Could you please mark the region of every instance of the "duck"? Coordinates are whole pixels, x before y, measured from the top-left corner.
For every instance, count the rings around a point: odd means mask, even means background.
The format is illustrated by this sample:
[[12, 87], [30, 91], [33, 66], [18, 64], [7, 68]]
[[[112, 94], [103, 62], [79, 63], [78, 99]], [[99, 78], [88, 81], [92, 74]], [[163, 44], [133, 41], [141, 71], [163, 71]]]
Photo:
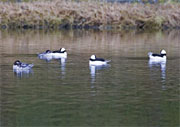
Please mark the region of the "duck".
[[158, 62], [165, 61], [166, 61], [167, 57], [166, 56], [166, 51], [164, 49], [160, 51], [160, 54], [155, 54], [151, 52], [148, 53], [149, 59], [149, 60], [154, 61], [158, 61], [156, 62], [160, 61]]
[[51, 57], [52, 57], [52, 51], [50, 50], [46, 50], [45, 52], [37, 54], [39, 55], [37, 56], [41, 59], [48, 57], [48, 58]]
[[67, 53], [65, 48], [60, 48], [60, 49], [52, 52], [52, 55], [54, 59], [67, 58]]
[[38, 54], [39, 59], [43, 59], [44, 60], [49, 61], [53, 59], [53, 55], [51, 50], [46, 50], [45, 52]]
[[106, 60], [102, 58], [97, 58], [96, 55], [91, 55], [90, 59], [89, 60], [89, 65], [93, 65], [97, 66], [100, 65], [98, 66], [107, 65], [110, 61], [111, 60]]
[[13, 70], [30, 70], [34, 65], [35, 64], [31, 64], [23, 63], [18, 60], [16, 60], [13, 65]]

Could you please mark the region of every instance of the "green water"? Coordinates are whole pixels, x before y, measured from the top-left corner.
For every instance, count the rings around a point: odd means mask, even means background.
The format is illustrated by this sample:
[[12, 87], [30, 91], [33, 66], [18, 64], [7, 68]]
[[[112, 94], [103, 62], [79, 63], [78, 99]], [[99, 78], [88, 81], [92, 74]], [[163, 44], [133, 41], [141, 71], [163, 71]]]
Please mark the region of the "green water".
[[[180, 31], [150, 32], [137, 32], [133, 31], [129, 32], [93, 31], [0, 31], [0, 113], [0, 126], [5, 127], [23, 127], [32, 126], [37, 127], [68, 126], [80, 126], [84, 127], [88, 126], [109, 127], [113, 126], [132, 127], [162, 127], [177, 127], [180, 125], [179, 98], [180, 74]], [[38, 59], [37, 54], [48, 49], [53, 50], [59, 49], [61, 47], [65, 47], [68, 53], [67, 61], [63, 64], [58, 60], [52, 60], [48, 62]], [[157, 53], [163, 48], [167, 51], [167, 62], [164, 68], [159, 64], [149, 65], [147, 54], [150, 50]], [[19, 75], [13, 72], [12, 67], [13, 62], [18, 59], [28, 63], [35, 63], [31, 73], [24, 73]], [[89, 57], [93, 54], [111, 60], [110, 66], [102, 68], [90, 68], [88, 63]]]

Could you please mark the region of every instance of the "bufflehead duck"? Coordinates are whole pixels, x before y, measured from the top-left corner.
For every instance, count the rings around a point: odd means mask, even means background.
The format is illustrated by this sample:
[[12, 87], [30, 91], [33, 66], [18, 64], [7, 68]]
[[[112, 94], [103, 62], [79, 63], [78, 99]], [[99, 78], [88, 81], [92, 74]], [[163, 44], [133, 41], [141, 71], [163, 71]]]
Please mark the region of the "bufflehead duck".
[[13, 70], [27, 70], [31, 69], [34, 65], [33, 64], [29, 64], [23, 63], [18, 60], [16, 60], [13, 65]]
[[92, 55], [89, 60], [89, 65], [98, 65], [96, 66], [101, 65], [105, 65], [109, 62], [111, 61], [109, 60], [105, 60], [102, 58], [97, 58], [96, 55]]
[[51, 51], [50, 50], [46, 50], [45, 52], [38, 54], [38, 57], [41, 59], [47, 60], [47, 61], [51, 60], [53, 56], [51, 55], [53, 55]]
[[67, 53], [65, 48], [60, 48], [60, 50], [57, 50], [52, 52], [53, 56], [54, 59], [67, 58]]
[[166, 51], [164, 49], [162, 50], [161, 50], [160, 54], [154, 54], [151, 52], [148, 53], [149, 59], [152, 61], [166, 61], [166, 57], [167, 59], [166, 55]]

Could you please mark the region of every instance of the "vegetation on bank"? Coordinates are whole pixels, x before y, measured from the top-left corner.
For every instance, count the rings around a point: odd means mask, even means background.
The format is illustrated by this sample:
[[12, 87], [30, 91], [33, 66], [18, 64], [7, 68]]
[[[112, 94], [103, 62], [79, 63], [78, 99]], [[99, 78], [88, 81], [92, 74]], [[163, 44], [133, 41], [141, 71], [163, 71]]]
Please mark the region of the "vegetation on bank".
[[119, 3], [95, 2], [76, 2], [61, 0], [56, 0], [54, 1], [49, 1], [43, 2], [39, 1], [31, 2], [9, 3], [0, 3], [0, 24], [1, 28], [27, 28], [40, 29], [53, 28], [57, 29], [66, 28], [84, 28], [107, 29], [127, 29], [131, 28], [142, 29], [152, 29], [175, 28], [180, 28], [180, 3], [172, 4], [174, 3], [158, 4], [141, 4], [135, 3], [131, 4], [125, 3], [123, 4]]

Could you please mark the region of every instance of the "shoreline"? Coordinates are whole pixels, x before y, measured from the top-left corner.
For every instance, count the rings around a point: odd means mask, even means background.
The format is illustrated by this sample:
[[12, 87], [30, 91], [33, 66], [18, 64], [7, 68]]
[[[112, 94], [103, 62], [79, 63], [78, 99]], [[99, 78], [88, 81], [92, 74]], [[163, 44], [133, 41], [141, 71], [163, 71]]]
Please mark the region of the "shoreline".
[[50, 1], [44, 2], [30, 2], [24, 3], [26, 2], [18, 3], [0, 3], [0, 29], [105, 29], [109, 30], [113, 29], [117, 30], [136, 29], [150, 30], [176, 29], [180, 29], [180, 3], [158, 4], [140, 4], [136, 3], [132, 4], [124, 3], [125, 4], [117, 3], [93, 2], [70, 2], [62, 0], [58, 0], [51, 2]]

